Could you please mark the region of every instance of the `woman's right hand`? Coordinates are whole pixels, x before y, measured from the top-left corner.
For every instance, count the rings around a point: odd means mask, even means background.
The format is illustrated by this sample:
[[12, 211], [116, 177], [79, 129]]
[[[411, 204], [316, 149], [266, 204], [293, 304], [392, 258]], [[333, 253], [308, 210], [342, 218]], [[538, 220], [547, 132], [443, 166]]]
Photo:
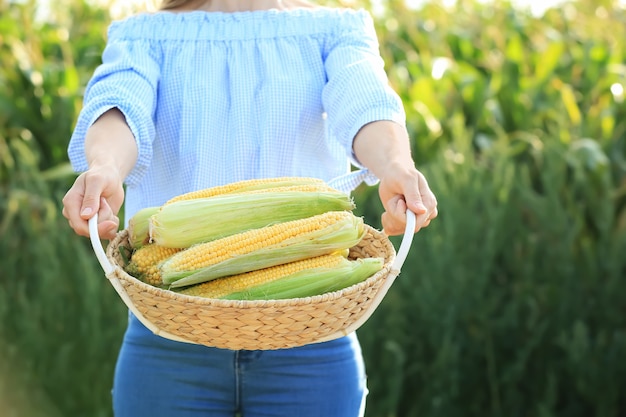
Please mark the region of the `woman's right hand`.
[[74, 183], [63, 198], [63, 215], [68, 221], [71, 228], [79, 235], [89, 237], [88, 220], [96, 213], [98, 213], [98, 231], [100, 238], [108, 240], [113, 239], [118, 231], [120, 222], [118, 217], [118, 213], [124, 200], [124, 192], [122, 179], [116, 173], [116, 167], [110, 166], [93, 167], [78, 176]]

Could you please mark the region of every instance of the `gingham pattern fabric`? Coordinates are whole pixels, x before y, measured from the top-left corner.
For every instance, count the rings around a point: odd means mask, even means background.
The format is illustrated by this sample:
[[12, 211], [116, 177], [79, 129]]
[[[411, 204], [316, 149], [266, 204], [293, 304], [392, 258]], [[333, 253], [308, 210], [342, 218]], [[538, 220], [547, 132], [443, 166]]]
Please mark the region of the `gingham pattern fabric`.
[[142, 207], [159, 205], [175, 195], [194, 190], [251, 178], [287, 176], [307, 176], [330, 180], [350, 172], [350, 163], [356, 165], [351, 148], [353, 138], [362, 126], [375, 120], [390, 120], [404, 124], [405, 116], [401, 100], [388, 84], [371, 15], [362, 10], [318, 8], [287, 11], [276, 10], [232, 13], [209, 13], [205, 12], [140, 14], [110, 25], [103, 61], [86, 87], [83, 108], [69, 144], [68, 153], [75, 170], [79, 172], [87, 169], [83, 144], [86, 130], [102, 113], [116, 106], [122, 111], [136, 139], [139, 151], [137, 164], [126, 180], [126, 220]]
[[375, 175], [365, 168], [362, 168], [329, 180], [328, 183], [330, 186], [347, 194], [349, 194], [362, 183], [372, 186], [377, 184], [379, 180]]

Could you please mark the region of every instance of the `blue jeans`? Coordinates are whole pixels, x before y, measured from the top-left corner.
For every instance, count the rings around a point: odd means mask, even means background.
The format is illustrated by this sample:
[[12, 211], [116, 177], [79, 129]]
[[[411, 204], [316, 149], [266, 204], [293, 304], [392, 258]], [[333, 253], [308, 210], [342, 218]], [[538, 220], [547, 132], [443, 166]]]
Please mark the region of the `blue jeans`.
[[227, 350], [171, 341], [155, 335], [143, 325], [131, 313], [128, 327], [117, 363], [113, 392], [115, 417], [234, 417], [238, 413], [243, 417], [363, 417], [367, 392], [366, 379], [360, 346], [354, 334], [332, 341], [294, 348], [268, 351]]

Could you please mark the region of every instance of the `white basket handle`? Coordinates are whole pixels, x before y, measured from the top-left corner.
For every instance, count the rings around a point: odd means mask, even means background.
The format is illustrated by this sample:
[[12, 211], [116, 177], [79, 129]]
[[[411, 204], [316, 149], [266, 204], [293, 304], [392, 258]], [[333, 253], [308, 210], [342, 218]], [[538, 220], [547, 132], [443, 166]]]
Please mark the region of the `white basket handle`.
[[400, 245], [397, 251], [395, 259], [392, 265], [394, 269], [400, 270], [405, 261], [412, 243], [415, 228], [416, 224], [416, 217], [415, 213], [410, 210], [407, 210], [406, 215], [406, 223], [405, 232]]
[[97, 227], [98, 223], [98, 215], [97, 213], [92, 217], [88, 221], [89, 228], [90, 238], [93, 249], [100, 264], [106, 275], [108, 275], [113, 272], [114, 269], [107, 257], [104, 249], [101, 243]]

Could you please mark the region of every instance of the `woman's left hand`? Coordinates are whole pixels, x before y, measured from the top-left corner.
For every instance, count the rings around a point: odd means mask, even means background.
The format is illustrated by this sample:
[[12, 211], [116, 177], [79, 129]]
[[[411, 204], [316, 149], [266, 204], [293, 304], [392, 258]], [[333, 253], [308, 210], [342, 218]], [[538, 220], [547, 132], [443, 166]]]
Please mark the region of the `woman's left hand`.
[[406, 215], [407, 208], [416, 214], [416, 225], [415, 232], [429, 225], [431, 221], [437, 217], [438, 213], [436, 197], [430, 188], [426, 179], [422, 173], [416, 170], [403, 173], [397, 173], [381, 179], [379, 186], [379, 195], [385, 211], [381, 219], [384, 233], [390, 236], [404, 234], [407, 220]]
[[379, 188], [379, 195], [385, 211], [382, 216], [383, 231], [389, 236], [404, 234], [406, 226], [406, 210], [410, 210], [416, 214], [416, 223], [415, 232], [428, 225], [438, 215], [437, 206], [437, 200], [423, 174], [416, 169], [411, 153], [410, 143], [407, 130], [404, 126], [391, 121], [383, 120], [369, 123], [362, 127], [353, 142], [353, 151], [358, 161], [364, 166], [368, 168], [380, 179]]

